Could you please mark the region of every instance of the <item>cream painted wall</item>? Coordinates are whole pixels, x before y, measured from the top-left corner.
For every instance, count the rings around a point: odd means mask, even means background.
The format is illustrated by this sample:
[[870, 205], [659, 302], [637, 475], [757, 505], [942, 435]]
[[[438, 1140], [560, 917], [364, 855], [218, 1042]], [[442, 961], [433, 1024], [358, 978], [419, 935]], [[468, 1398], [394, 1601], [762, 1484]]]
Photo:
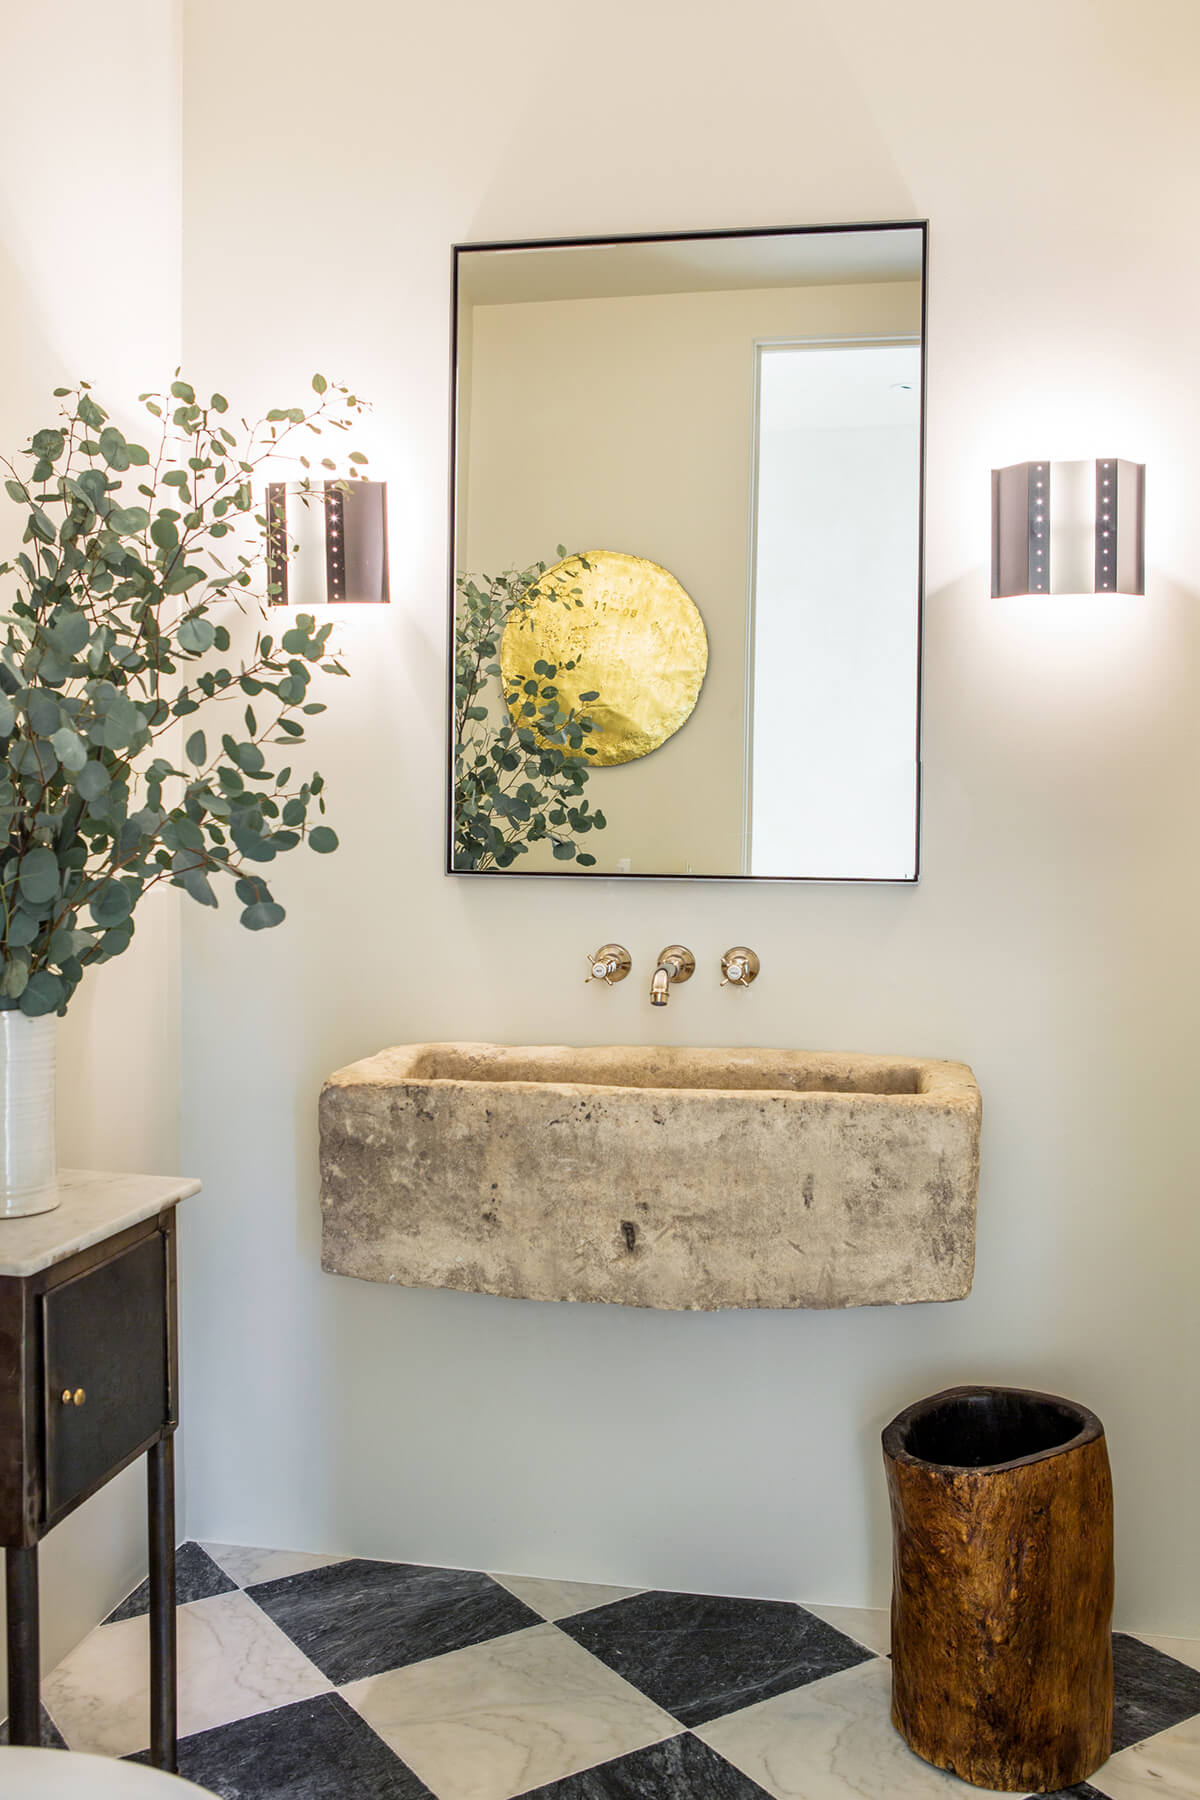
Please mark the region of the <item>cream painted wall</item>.
[[[46, 0], [34, 9], [9, 0], [0, 8], [8, 77], [0, 125], [0, 445], [8, 454], [52, 418], [51, 388], [89, 378], [101, 402], [127, 427], [134, 423], [126, 402], [171, 371], [178, 359], [180, 206], [179, 107], [180, 8], [177, 0], [114, 0], [100, 12], [82, 0]], [[125, 957], [89, 975], [58, 1030], [59, 1156], [65, 1166], [169, 1172], [177, 1168], [179, 1110], [177, 909], [172, 896], [139, 917], [136, 943]], [[104, 1489], [48, 1536], [41, 1558], [43, 1663], [50, 1668], [146, 1573], [144, 1477], [139, 1464]], [[16, 547], [9, 518], [4, 518], [2, 552]]]
[[[877, 1433], [898, 1405], [949, 1382], [986, 1378], [1078, 1394], [1107, 1422], [1118, 1484], [1120, 1620], [1165, 1632], [1200, 1633], [1197, 1404], [1196, 885], [1200, 533], [1195, 136], [1200, 15], [1191, 0], [1015, 0], [999, 38], [990, 11], [947, 0], [753, 0], [739, 9], [616, 0], [599, 14], [545, 0], [429, 7], [364, 0], [330, 34], [317, 0], [189, 0], [185, 8], [185, 344], [190, 368], [247, 401], [301, 391], [314, 365], [349, 378], [377, 403], [363, 440], [392, 485], [392, 606], [343, 627], [353, 677], [313, 737], [343, 849], [280, 867], [288, 924], [256, 942], [229, 915], [184, 921], [184, 1162], [207, 1182], [184, 1253], [190, 1528], [202, 1535], [614, 1581], [881, 1604], [888, 1588], [888, 1541]], [[455, 239], [922, 216], [931, 218], [924, 875], [919, 888], [466, 882], [441, 875], [449, 245]], [[348, 1283], [319, 1273], [315, 1101], [325, 1072], [392, 1041], [467, 1036], [515, 1041], [755, 1043], [911, 1051], [968, 1059], [982, 1082], [986, 1113], [976, 1289], [965, 1303], [889, 1311], [708, 1316], [548, 1306]], [[1143, 601], [992, 602], [988, 596], [989, 468], [1023, 458], [1112, 452], [1148, 462], [1150, 591]], [[698, 952], [699, 975], [658, 1014], [646, 1002], [651, 959], [676, 937]], [[630, 945], [637, 975], [617, 990], [582, 987], [583, 953], [609, 937]], [[764, 973], [749, 995], [717, 991], [718, 954], [740, 940], [760, 950]], [[516, 96], [560, 94], [550, 132]], [[269, 232], [266, 196], [288, 196], [286, 234]]]
[[[469, 477], [457, 563], [473, 574], [554, 559], [554, 548], [623, 550], [659, 563], [673, 573], [698, 606], [708, 637], [708, 668], [697, 704], [683, 728], [649, 757], [595, 772], [586, 787], [589, 804], [604, 811], [608, 826], [583, 846], [597, 857], [596, 879], [626, 858], [635, 873], [742, 873], [746, 770], [745, 693], [756, 342], [770, 338], [894, 335], [921, 330], [920, 283], [891, 282], [475, 306], [463, 390], [469, 397]], [[548, 842], [521, 858], [521, 870], [558, 869]]]

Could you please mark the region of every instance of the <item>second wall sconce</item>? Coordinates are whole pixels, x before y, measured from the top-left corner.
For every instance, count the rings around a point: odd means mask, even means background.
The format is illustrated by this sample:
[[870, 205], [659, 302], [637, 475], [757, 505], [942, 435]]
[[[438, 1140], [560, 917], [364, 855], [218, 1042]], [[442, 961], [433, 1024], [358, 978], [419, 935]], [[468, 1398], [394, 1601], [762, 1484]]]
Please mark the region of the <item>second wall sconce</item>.
[[1144, 595], [1144, 505], [1145, 465], [1111, 457], [1094, 461], [1046, 461], [1023, 463], [992, 471], [992, 597], [1103, 592]]
[[364, 480], [315, 483], [304, 501], [299, 484], [268, 483], [266, 501], [268, 579], [272, 588], [271, 603], [278, 605], [307, 606], [334, 603], [386, 603], [390, 602], [387, 533], [387, 483]]

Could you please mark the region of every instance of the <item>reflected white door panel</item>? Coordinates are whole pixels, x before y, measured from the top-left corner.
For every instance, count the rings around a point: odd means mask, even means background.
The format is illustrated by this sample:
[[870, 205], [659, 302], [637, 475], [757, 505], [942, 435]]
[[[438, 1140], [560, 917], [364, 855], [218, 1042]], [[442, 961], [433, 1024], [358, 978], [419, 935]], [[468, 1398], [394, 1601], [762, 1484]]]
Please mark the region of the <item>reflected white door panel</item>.
[[847, 342], [764, 344], [759, 347], [751, 656], [748, 676], [750, 793], [747, 872], [757, 876], [906, 880], [916, 875], [921, 350], [918, 341]]

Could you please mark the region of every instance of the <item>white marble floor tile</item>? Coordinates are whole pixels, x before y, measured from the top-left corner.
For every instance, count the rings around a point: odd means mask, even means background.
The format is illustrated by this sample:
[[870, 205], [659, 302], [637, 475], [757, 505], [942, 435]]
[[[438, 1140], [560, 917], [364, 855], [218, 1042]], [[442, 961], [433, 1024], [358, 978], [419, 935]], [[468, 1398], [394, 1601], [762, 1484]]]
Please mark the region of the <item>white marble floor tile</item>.
[[[1158, 1800], [1200, 1800], [1200, 1718], [1199, 1714], [1138, 1745], [1117, 1753], [1091, 1779], [1110, 1800], [1144, 1800], [1151, 1794]], [[1176, 1640], [1148, 1640], [1158, 1647]]]
[[[191, 1603], [178, 1609], [179, 1681], [179, 1733], [184, 1736], [329, 1691], [330, 1684], [251, 1599], [238, 1591]], [[145, 1616], [96, 1628], [43, 1683], [43, 1701], [71, 1750], [123, 1756], [147, 1747], [149, 1740], [149, 1622]]]
[[890, 1651], [890, 1612], [886, 1609], [873, 1609], [805, 1604], [805, 1609], [865, 1647], [882, 1656], [887, 1656]]
[[440, 1800], [504, 1800], [679, 1733], [679, 1726], [659, 1708], [549, 1623], [348, 1685], [340, 1692]]
[[340, 1556], [278, 1550], [246, 1546], [205, 1543], [200, 1547], [241, 1587], [287, 1577], [346, 1560]]
[[1135, 1633], [1139, 1640], [1155, 1649], [1200, 1672], [1200, 1640]]
[[948, 1800], [987, 1793], [925, 1763], [910, 1751], [890, 1723], [890, 1665], [876, 1659], [696, 1728], [695, 1734], [779, 1800]]
[[491, 1577], [546, 1620], [553, 1621], [591, 1610], [621, 1599], [632, 1597], [643, 1590], [586, 1583], [492, 1573]]

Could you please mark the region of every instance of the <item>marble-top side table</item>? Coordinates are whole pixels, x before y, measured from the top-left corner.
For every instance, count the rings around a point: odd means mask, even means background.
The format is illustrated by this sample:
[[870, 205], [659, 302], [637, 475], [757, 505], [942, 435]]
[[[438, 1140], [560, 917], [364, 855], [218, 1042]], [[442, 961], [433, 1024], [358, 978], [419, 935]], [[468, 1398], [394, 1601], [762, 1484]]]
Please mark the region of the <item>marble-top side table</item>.
[[52, 1212], [0, 1221], [0, 1542], [5, 1548], [10, 1743], [34, 1747], [39, 1741], [38, 1543], [47, 1532], [139, 1455], [148, 1455], [152, 1761], [162, 1770], [176, 1768], [175, 1528], [173, 1435], [178, 1422], [175, 1207], [201, 1185], [186, 1178], [60, 1170], [60, 1205]]

